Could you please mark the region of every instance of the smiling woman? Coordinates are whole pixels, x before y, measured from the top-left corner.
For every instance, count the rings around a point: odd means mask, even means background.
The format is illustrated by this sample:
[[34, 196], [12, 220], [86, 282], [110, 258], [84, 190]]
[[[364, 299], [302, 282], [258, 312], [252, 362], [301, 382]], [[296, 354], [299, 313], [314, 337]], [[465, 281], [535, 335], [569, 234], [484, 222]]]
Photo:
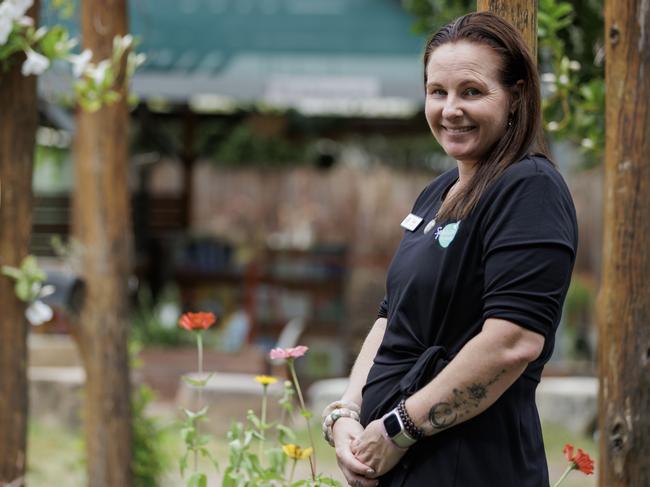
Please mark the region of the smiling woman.
[[489, 47], [462, 41], [451, 44], [446, 44], [435, 50], [431, 56], [426, 71], [427, 75], [425, 115], [434, 136], [447, 154], [456, 159], [462, 165], [461, 180], [464, 175], [473, 173], [476, 163], [496, 142], [506, 132], [510, 113], [514, 111], [518, 98], [517, 85], [510, 89], [503, 87], [499, 78], [499, 65], [501, 61], [498, 54]]
[[[572, 198], [560, 174], [546, 156], [541, 127], [541, 101], [538, 72], [519, 33], [511, 25], [494, 14], [483, 12], [466, 15], [442, 28], [427, 43], [424, 59], [426, 100], [425, 115], [433, 135], [458, 166], [433, 180], [422, 192], [402, 224], [405, 233], [388, 270], [385, 295], [376, 321], [365, 341], [351, 374], [348, 388], [338, 404], [337, 415], [325, 409], [340, 468], [351, 486], [396, 486], [547, 487], [549, 483], [540, 424], [535, 404], [535, 389], [554, 347], [554, 337], [576, 256], [577, 228]], [[354, 414], [340, 414], [342, 410], [359, 411], [359, 421]]]

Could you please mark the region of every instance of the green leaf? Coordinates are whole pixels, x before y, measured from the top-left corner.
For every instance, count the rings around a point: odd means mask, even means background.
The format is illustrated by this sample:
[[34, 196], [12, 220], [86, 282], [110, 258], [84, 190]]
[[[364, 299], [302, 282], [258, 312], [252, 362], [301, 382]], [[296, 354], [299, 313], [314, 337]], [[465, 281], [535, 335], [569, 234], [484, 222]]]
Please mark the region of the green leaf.
[[179, 465], [181, 477], [184, 477], [184, 475], [188, 465], [188, 459], [189, 451], [186, 451], [179, 461]]
[[313, 413], [311, 411], [304, 409], [305, 410], [301, 410], [300, 414], [307, 419], [311, 419], [313, 417]]
[[280, 434], [280, 443], [290, 443], [295, 442], [296, 438], [295, 432], [290, 428], [284, 425], [278, 424], [276, 427]]
[[198, 435], [196, 442], [194, 443], [198, 446], [203, 446], [208, 444], [210, 440], [210, 437], [207, 435], [200, 435], [199, 437]]
[[200, 453], [203, 457], [208, 458], [215, 467], [216, 470], [219, 471], [219, 466], [217, 460], [215, 459], [207, 448], [202, 447], [198, 449]]
[[192, 427], [187, 427], [182, 429], [181, 430], [181, 436], [183, 440], [186, 445], [193, 445], [196, 437], [196, 429]]
[[196, 412], [191, 411], [187, 409], [183, 409], [188, 418], [192, 420], [198, 419], [204, 417], [207, 413], [208, 409], [207, 405], [200, 410]]
[[209, 381], [214, 375], [214, 373], [210, 373], [208, 376], [203, 379], [194, 379], [188, 375], [184, 375], [182, 376], [182, 380], [189, 385], [195, 387], [205, 387]]
[[6, 266], [2, 266], [1, 270], [3, 275], [7, 276], [16, 280], [20, 279], [22, 277], [22, 273], [20, 269], [15, 267], [4, 265]]
[[248, 415], [247, 419], [254, 425], [254, 427], [258, 429], [258, 430], [262, 428], [260, 419], [254, 414], [253, 415], [252, 412]]
[[121, 95], [117, 91], [111, 90], [104, 95], [104, 101], [106, 105], [110, 105], [120, 100], [121, 99]]
[[207, 487], [207, 477], [204, 473], [196, 472], [190, 478], [187, 483], [187, 487]]
[[30, 301], [31, 295], [31, 287], [29, 281], [22, 277], [15, 283], [15, 292], [17, 297], [22, 301], [26, 302]]
[[224, 473], [222, 481], [222, 487], [236, 487], [236, 482], [232, 474], [234, 470], [234, 467], [230, 466], [224, 471]]

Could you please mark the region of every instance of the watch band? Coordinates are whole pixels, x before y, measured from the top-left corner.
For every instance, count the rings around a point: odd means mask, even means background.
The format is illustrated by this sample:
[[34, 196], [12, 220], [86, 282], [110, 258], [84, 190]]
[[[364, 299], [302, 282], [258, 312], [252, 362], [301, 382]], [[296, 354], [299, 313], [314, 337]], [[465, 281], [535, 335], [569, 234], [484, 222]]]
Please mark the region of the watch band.
[[384, 427], [386, 424], [386, 420], [388, 416], [394, 416], [399, 425], [399, 431], [391, 435], [387, 430], [387, 434], [388, 436], [394, 444], [400, 448], [406, 449], [415, 444], [418, 440], [409, 435], [397, 409], [394, 409], [385, 416], [384, 423]]

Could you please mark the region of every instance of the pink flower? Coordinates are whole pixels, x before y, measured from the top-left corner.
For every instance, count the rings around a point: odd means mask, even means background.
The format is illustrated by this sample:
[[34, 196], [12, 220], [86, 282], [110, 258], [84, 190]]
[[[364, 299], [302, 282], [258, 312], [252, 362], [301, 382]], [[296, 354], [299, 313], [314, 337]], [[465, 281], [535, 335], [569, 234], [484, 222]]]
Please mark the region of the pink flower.
[[272, 360], [279, 359], [293, 359], [298, 358], [304, 355], [308, 351], [308, 347], [300, 345], [296, 347], [285, 349], [280, 348], [276, 348], [271, 350], [269, 355]]

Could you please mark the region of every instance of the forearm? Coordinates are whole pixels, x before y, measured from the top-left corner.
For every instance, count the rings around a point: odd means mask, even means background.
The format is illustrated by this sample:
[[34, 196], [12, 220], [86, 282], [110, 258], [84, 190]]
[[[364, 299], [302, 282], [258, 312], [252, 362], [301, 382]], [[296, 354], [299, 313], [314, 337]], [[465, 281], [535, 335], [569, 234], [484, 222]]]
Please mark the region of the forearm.
[[385, 318], [378, 318], [371, 329], [364, 342], [350, 374], [349, 383], [343, 396], [342, 399], [355, 402], [357, 404], [361, 405], [361, 391], [366, 382], [368, 374], [383, 338], [387, 321]]
[[530, 362], [538, 356], [543, 346], [544, 340], [542, 336], [503, 320], [487, 320], [482, 332], [467, 343], [450, 363], [427, 385], [407, 400], [406, 408], [416, 425], [423, 429], [426, 435], [431, 435], [470, 419], [481, 413], [494, 403], [522, 373]]

